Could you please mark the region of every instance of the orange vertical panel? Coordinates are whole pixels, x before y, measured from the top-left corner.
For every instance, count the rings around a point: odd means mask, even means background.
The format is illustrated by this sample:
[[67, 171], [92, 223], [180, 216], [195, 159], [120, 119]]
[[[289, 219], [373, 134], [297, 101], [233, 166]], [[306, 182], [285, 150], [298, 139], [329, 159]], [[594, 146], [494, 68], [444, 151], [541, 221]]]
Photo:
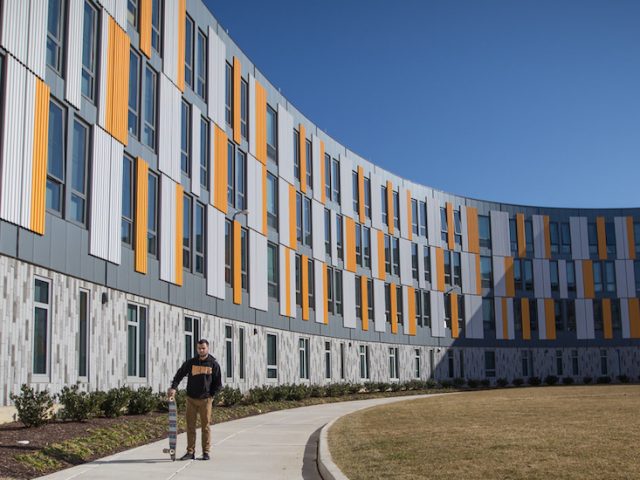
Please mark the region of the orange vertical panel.
[[227, 189], [228, 150], [227, 145], [228, 141], [226, 133], [216, 125], [214, 128], [214, 143], [214, 174], [215, 178], [214, 207], [225, 214], [228, 212]]
[[266, 128], [266, 110], [267, 106], [266, 97], [266, 92], [263, 86], [256, 81], [255, 84], [255, 120], [256, 130], [255, 134], [256, 152], [256, 159], [266, 166], [267, 161], [267, 151]]
[[309, 302], [308, 279], [308, 257], [305, 255], [301, 255], [301, 286], [302, 308], [302, 320], [309, 320]]
[[453, 214], [453, 206], [450, 202], [446, 202], [446, 215], [447, 219], [448, 247], [449, 250], [454, 250], [455, 246], [455, 228]]
[[263, 220], [262, 231], [263, 235], [267, 236], [267, 169], [266, 165], [262, 165], [262, 198]]
[[607, 258], [606, 238], [605, 219], [603, 216], [599, 216], [596, 220], [597, 229], [598, 249], [599, 260], [606, 260]]
[[554, 299], [545, 299], [545, 315], [546, 335], [546, 339], [551, 340], [556, 340], [555, 312], [554, 305]]
[[377, 233], [378, 239], [377, 243], [378, 253], [378, 279], [385, 281], [386, 277], [385, 261], [385, 255], [384, 232], [380, 230]]
[[233, 300], [235, 304], [241, 304], [242, 298], [241, 273], [241, 224], [235, 220], [233, 222], [233, 295]]
[[118, 139], [126, 146], [128, 142], [128, 104], [129, 82], [130, 56], [130, 40], [126, 32], [119, 28], [119, 33], [121, 41], [120, 46], [120, 57], [118, 60], [118, 78], [120, 94], [118, 103], [116, 116], [118, 127]]
[[626, 220], [627, 236], [629, 255], [629, 259], [636, 259], [635, 244], [635, 234], [634, 230], [633, 217], [627, 215]]
[[106, 84], [106, 96], [105, 129], [108, 132], [112, 134], [113, 130], [112, 126], [114, 97], [113, 86], [114, 82], [113, 80], [115, 73], [114, 57], [115, 41], [115, 22], [112, 17], [109, 16], [107, 42], [107, 61]]
[[183, 224], [184, 220], [183, 215], [184, 189], [180, 184], [176, 184], [176, 195], [175, 199], [176, 203], [176, 218], [175, 241], [175, 283], [181, 286], [183, 282], [183, 248], [182, 250]]
[[321, 179], [320, 177], [321, 193], [321, 203], [324, 204], [326, 203], [326, 190], [325, 185], [326, 181], [325, 162], [324, 157], [325, 159], [325, 147], [324, 142], [320, 140], [320, 158], [316, 160], [320, 162], [320, 173]]
[[136, 161], [136, 189], [135, 244], [135, 271], [145, 274], [147, 273], [147, 228], [148, 206], [148, 164], [139, 156]]
[[467, 223], [468, 247], [469, 252], [478, 254], [480, 253], [479, 244], [479, 240], [478, 217], [477, 208], [473, 207], [466, 207]]
[[296, 250], [297, 248], [297, 231], [296, 214], [297, 216], [296, 208], [296, 191], [294, 186], [289, 185], [289, 210], [290, 208], [289, 217], [289, 239], [290, 247]]
[[356, 272], [356, 256], [355, 233], [355, 221], [351, 218], [346, 216], [344, 217], [345, 221], [346, 243], [345, 247], [346, 255], [346, 262], [345, 269], [352, 272]]
[[241, 92], [241, 63], [238, 58], [234, 56], [233, 59], [233, 104], [232, 102], [233, 110], [233, 141], [237, 144], [241, 144], [241, 100], [240, 96]]
[[603, 317], [604, 337], [606, 339], [612, 339], [613, 337], [612, 325], [611, 308], [611, 299], [602, 299], [602, 313]]
[[551, 256], [550, 232], [549, 220], [549, 216], [545, 215], [543, 218], [544, 232], [545, 258], [549, 259]]
[[391, 327], [391, 331], [393, 334], [397, 334], [398, 327], [397, 314], [397, 299], [396, 284], [390, 284], [390, 303]]
[[509, 338], [508, 327], [508, 305], [507, 298], [503, 297], [502, 299], [501, 297], [502, 309], [502, 335], [503, 339], [507, 339]]
[[177, 20], [178, 22], [177, 69], [177, 85], [181, 92], [184, 92], [185, 74], [185, 53], [186, 31], [186, 0], [178, 0], [178, 16]]
[[367, 280], [368, 280], [366, 276], [360, 276], [361, 284], [361, 293], [362, 301], [361, 299], [362, 322], [362, 327], [363, 331], [368, 331], [368, 285]]
[[414, 337], [417, 333], [417, 323], [416, 319], [415, 298], [416, 293], [414, 287], [407, 287], [408, 317], [408, 324], [409, 330], [408, 334]]
[[506, 295], [509, 297], [515, 297], [514, 268], [514, 261], [513, 257], [508, 257], [504, 257], [505, 280], [506, 288]]
[[476, 294], [481, 296], [482, 292], [482, 281], [481, 276], [480, 259], [480, 255], [476, 254], [475, 256], [476, 276]]
[[151, 43], [152, 21], [152, 0], [140, 0], [140, 13], [139, 17], [140, 35], [140, 50], [149, 58], [151, 58]]
[[518, 257], [526, 257], [526, 252], [525, 223], [524, 214], [518, 212], [516, 215], [517, 238], [518, 252]]
[[328, 326], [328, 269], [327, 265], [323, 263], [323, 276], [324, 308], [324, 324]]
[[640, 299], [636, 298], [630, 298], [629, 301], [629, 311], [630, 333], [630, 337], [636, 339], [640, 338]]
[[365, 223], [365, 219], [364, 196], [364, 174], [362, 166], [357, 166], [358, 188], [358, 207], [359, 223]]
[[594, 286], [593, 269], [593, 265], [591, 260], [583, 260], [583, 280], [584, 294], [584, 298], [593, 299], [595, 295], [594, 294]]
[[394, 235], [394, 216], [393, 193], [393, 186], [391, 181], [386, 181], [387, 195], [387, 206], [388, 204], [387, 213], [388, 211], [387, 219], [389, 234]]
[[413, 239], [412, 235], [413, 235], [412, 229], [413, 225], [413, 221], [412, 214], [413, 216], [412, 208], [412, 204], [411, 191], [407, 190], [407, 196], [406, 200], [407, 204], [407, 215], [408, 235], [407, 239], [411, 240]]
[[449, 296], [450, 307], [451, 323], [451, 332], [452, 338], [459, 338], [458, 307], [458, 297], [457, 293], [451, 293]]
[[30, 223], [30, 229], [43, 236], [45, 232], [46, 190], [47, 165], [48, 161], [48, 133], [49, 105], [50, 91], [48, 85], [38, 78], [36, 81], [36, 86], [34, 112], [34, 123], [32, 182], [31, 214]]
[[290, 271], [291, 263], [290, 265], [291, 252], [288, 248], [284, 247], [285, 259], [285, 293], [286, 303], [285, 310], [287, 316], [291, 317], [291, 278]]
[[307, 172], [306, 171], [306, 133], [305, 128], [303, 124], [299, 124], [299, 140], [298, 153], [300, 165], [300, 190], [304, 193], [306, 193], [307, 184], [306, 179]]
[[444, 250], [441, 248], [435, 248], [436, 256], [436, 261], [437, 281], [436, 290], [443, 292], [445, 283], [444, 262]]
[[521, 298], [521, 307], [522, 327], [522, 331], [523, 339], [527, 340], [531, 340], [531, 328], [530, 321], [529, 302], [529, 298]]

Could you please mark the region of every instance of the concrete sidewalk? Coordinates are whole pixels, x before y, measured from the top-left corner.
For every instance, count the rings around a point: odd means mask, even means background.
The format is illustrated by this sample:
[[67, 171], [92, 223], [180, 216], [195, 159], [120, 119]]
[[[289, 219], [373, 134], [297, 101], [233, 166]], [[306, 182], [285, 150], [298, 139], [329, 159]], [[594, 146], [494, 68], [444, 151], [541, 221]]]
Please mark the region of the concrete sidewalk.
[[[409, 396], [342, 402], [283, 410], [214, 425], [212, 429], [212, 457], [210, 461], [172, 461], [161, 450], [169, 445], [166, 439], [136, 448], [108, 457], [52, 474], [41, 478], [58, 480], [69, 479], [114, 479], [123, 480], [147, 477], [158, 479], [238, 479], [245, 480], [296, 479], [315, 480], [320, 479], [316, 462], [320, 429], [334, 419], [363, 408], [405, 400], [421, 398], [428, 395]], [[186, 448], [186, 434], [180, 434], [178, 438], [177, 456], [182, 456]], [[196, 456], [200, 455], [200, 439], [198, 430]]]

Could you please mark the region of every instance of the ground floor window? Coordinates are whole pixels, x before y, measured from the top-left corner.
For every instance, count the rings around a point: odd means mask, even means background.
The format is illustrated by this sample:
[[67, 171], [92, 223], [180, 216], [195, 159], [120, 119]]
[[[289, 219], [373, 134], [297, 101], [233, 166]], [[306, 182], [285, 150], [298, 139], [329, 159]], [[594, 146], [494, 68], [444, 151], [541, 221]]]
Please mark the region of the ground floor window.
[[309, 338], [299, 338], [299, 363], [300, 379], [309, 380], [309, 355], [310, 357]]
[[496, 376], [496, 372], [495, 353], [494, 351], [485, 351], [485, 375], [488, 379]]
[[226, 378], [233, 379], [233, 329], [231, 325], [225, 325], [225, 374]]
[[133, 377], [146, 377], [147, 341], [147, 308], [143, 306], [128, 303], [127, 310], [128, 344], [127, 367], [128, 376]]
[[185, 334], [185, 354], [186, 360], [193, 358], [197, 353], [197, 343], [200, 339], [200, 319], [193, 317], [189, 316], [185, 316], [184, 320]]
[[391, 379], [399, 379], [399, 358], [398, 360], [399, 354], [399, 349], [396, 347], [389, 347], [389, 375]]
[[89, 329], [89, 292], [85, 290], [79, 290], [79, 300], [78, 311], [79, 315], [78, 336], [78, 356], [79, 360], [78, 367], [78, 373], [79, 377], [88, 377], [88, 351]]
[[360, 345], [359, 348], [360, 370], [360, 379], [369, 379], [369, 346], [365, 345]]
[[331, 342], [326, 341], [325, 344], [325, 350], [324, 354], [325, 360], [325, 378], [330, 380], [331, 376]]
[[420, 353], [420, 349], [415, 349], [414, 352], [414, 377], [416, 378], [420, 378], [421, 374], [421, 364]]
[[274, 334], [267, 334], [267, 379], [277, 379], [278, 375], [277, 362], [277, 336]]
[[562, 376], [563, 374], [563, 355], [562, 350], [556, 350], [556, 372], [557, 376]]
[[454, 352], [451, 350], [449, 350], [447, 355], [448, 359], [448, 377], [452, 379], [455, 375], [455, 363]]
[[606, 349], [601, 349], [600, 353], [600, 357], [601, 375], [605, 376], [608, 375], [608, 354]]
[[571, 356], [572, 364], [572, 374], [575, 376], [579, 375], [578, 350], [572, 350]]
[[239, 378], [244, 381], [245, 377], [245, 331], [245, 327], [240, 327], [238, 333], [239, 333], [238, 338], [239, 365]]
[[341, 342], [340, 347], [340, 377], [341, 379], [345, 379], [345, 344]]
[[49, 343], [51, 286], [49, 281], [41, 278], [36, 278], [34, 285], [34, 321], [33, 344], [33, 374], [40, 374], [44, 375], [48, 374], [49, 368]]

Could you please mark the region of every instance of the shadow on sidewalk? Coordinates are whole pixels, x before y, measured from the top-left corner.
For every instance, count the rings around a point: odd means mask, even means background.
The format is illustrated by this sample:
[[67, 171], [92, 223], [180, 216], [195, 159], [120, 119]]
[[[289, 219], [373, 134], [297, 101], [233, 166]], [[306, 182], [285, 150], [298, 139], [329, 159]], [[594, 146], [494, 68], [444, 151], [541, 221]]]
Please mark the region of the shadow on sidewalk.
[[302, 471], [301, 470], [303, 480], [322, 480], [317, 467], [318, 447], [320, 432], [323, 427], [319, 427], [310, 437], [306, 444], [304, 452]]

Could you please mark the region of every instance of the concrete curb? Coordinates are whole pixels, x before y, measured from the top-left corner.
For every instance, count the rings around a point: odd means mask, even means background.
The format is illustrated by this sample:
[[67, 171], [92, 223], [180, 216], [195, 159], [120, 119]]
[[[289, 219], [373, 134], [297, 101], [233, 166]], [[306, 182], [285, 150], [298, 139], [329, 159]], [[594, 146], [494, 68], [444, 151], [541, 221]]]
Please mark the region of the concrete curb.
[[318, 454], [317, 461], [319, 473], [323, 480], [348, 480], [348, 479], [337, 466], [333, 461], [329, 450], [328, 439], [328, 431], [340, 417], [338, 417], [327, 424], [321, 429], [318, 446]]

